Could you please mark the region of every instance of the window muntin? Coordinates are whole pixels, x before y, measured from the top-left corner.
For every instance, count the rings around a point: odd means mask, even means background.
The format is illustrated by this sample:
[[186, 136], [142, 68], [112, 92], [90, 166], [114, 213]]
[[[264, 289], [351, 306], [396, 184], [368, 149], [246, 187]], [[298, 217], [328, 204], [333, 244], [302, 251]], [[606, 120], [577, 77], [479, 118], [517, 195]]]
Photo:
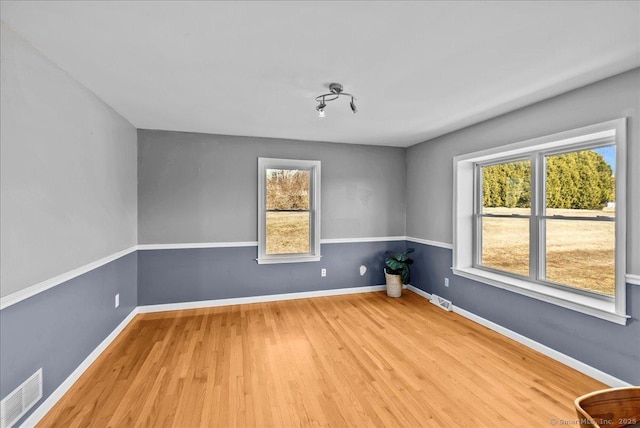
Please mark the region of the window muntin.
[[259, 158], [258, 163], [259, 184], [258, 207], [258, 264], [312, 261], [320, 260], [320, 195], [320, 161]]
[[476, 163], [476, 200], [481, 201], [476, 208], [475, 246], [474, 267], [522, 277], [541, 284], [560, 287], [569, 287], [579, 292], [593, 293], [597, 298], [612, 299], [615, 295], [615, 203], [615, 146], [610, 139], [582, 144], [579, 148], [548, 151], [543, 150], [530, 152], [525, 159], [494, 162], [490, 164]]

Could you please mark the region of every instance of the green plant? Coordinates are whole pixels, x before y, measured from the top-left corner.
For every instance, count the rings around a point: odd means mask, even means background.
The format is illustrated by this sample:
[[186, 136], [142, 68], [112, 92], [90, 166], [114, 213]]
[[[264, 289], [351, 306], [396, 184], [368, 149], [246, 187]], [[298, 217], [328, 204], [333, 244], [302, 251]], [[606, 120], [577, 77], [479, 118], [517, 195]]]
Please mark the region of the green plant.
[[413, 260], [406, 255], [414, 251], [413, 247], [405, 250], [400, 252], [387, 251], [385, 259], [386, 271], [388, 274], [395, 275], [401, 275], [403, 284], [408, 284], [409, 280], [410, 270], [409, 265], [413, 263]]

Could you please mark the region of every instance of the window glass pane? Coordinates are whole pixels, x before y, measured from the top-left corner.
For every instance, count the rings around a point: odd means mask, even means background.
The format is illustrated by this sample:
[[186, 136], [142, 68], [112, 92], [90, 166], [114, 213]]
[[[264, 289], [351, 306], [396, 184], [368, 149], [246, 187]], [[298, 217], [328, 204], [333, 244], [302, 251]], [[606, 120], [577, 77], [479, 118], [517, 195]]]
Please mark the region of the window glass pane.
[[286, 169], [266, 169], [266, 210], [309, 210], [310, 192], [310, 170]]
[[[553, 209], [593, 210], [602, 210], [606, 213], [615, 212], [615, 145], [601, 148], [571, 152], [546, 157], [546, 207]], [[555, 215], [548, 212], [547, 215]]]
[[310, 213], [305, 211], [299, 212], [283, 212], [266, 212], [266, 254], [285, 254], [306, 253], [310, 253]]
[[525, 276], [529, 276], [529, 219], [517, 218], [500, 218], [482, 217], [482, 246], [481, 263], [485, 266], [521, 275]]
[[522, 160], [524, 161], [510, 162], [482, 167], [482, 213], [494, 213], [506, 214], [510, 213], [529, 214], [531, 205], [531, 160]]
[[[557, 283], [610, 295], [615, 295], [615, 222], [569, 220], [546, 220], [546, 280]], [[615, 145], [599, 148], [546, 156], [546, 216], [581, 217], [615, 217]]]
[[[559, 220], [549, 219], [546, 223], [546, 279], [549, 281], [613, 296], [615, 292], [615, 223], [606, 221]], [[564, 215], [572, 215], [565, 212]]]
[[309, 211], [310, 205], [310, 171], [295, 169], [266, 169], [266, 254], [293, 254], [310, 252], [310, 215]]

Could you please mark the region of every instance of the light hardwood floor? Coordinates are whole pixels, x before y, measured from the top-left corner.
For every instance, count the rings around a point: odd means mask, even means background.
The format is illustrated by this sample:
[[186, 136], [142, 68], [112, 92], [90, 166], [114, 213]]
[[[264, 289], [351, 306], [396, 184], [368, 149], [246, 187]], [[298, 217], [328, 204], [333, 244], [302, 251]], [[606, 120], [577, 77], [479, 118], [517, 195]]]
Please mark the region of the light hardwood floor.
[[605, 385], [456, 314], [443, 311], [406, 289], [400, 299], [387, 298], [383, 292], [138, 315], [38, 425], [44, 427], [148, 427], [321, 426], [344, 427], [372, 426], [381, 427], [551, 427], [551, 419], [576, 420], [572, 401], [578, 396]]

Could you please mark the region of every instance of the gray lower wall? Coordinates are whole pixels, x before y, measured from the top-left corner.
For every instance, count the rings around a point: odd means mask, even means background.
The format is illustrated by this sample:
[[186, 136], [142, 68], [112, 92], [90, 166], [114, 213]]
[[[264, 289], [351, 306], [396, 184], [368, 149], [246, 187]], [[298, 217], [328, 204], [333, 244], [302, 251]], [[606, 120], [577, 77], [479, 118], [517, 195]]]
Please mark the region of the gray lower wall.
[[89, 91], [52, 63], [6, 25], [1, 22], [0, 140], [0, 296], [6, 296], [137, 244], [136, 131], [134, 127]]
[[[505, 115], [412, 147], [407, 149], [407, 236], [450, 244], [452, 239], [453, 156], [533, 138], [621, 117], [627, 117], [628, 134], [627, 221], [627, 273], [640, 274], [640, 167], [640, 90], [640, 68], [630, 71]], [[632, 318], [623, 326], [589, 316], [478, 282], [455, 276], [451, 271], [451, 250], [411, 243], [407, 245], [417, 248], [412, 283], [423, 290], [443, 296], [462, 308], [568, 355], [630, 383], [640, 384], [640, 286], [627, 284], [627, 312]], [[444, 277], [450, 277], [451, 287], [443, 288]]]
[[[22, 420], [26, 419], [133, 310], [137, 305], [137, 253], [134, 252], [20, 302], [0, 310], [0, 397], [4, 397], [39, 369], [43, 367], [43, 398]], [[120, 293], [120, 307], [114, 308], [114, 296]]]
[[[139, 252], [138, 305], [148, 305], [209, 300], [303, 292], [385, 284], [383, 271], [385, 251], [399, 251], [405, 249], [405, 241], [322, 244], [322, 260], [318, 262], [258, 265], [255, 260], [257, 256], [257, 247], [151, 250]], [[365, 275], [360, 275], [359, 271], [361, 264], [367, 268]], [[328, 270], [326, 278], [320, 275], [323, 268]]]
[[[0, 297], [4, 298], [137, 244], [137, 135], [134, 127], [89, 91], [52, 63], [6, 25], [1, 22], [0, 51], [0, 238]], [[0, 397], [3, 398], [37, 370], [43, 367], [44, 399], [49, 396], [137, 305], [137, 254], [133, 253], [5, 308], [0, 311]], [[120, 294], [120, 308], [114, 308], [114, 296]]]
[[321, 193], [322, 213], [321, 218], [322, 238], [345, 238], [405, 236], [405, 149], [400, 148], [324, 143], [288, 140], [161, 131], [139, 130], [138, 162], [139, 244], [250, 241], [257, 241], [257, 157], [263, 157], [320, 160], [322, 164]]

